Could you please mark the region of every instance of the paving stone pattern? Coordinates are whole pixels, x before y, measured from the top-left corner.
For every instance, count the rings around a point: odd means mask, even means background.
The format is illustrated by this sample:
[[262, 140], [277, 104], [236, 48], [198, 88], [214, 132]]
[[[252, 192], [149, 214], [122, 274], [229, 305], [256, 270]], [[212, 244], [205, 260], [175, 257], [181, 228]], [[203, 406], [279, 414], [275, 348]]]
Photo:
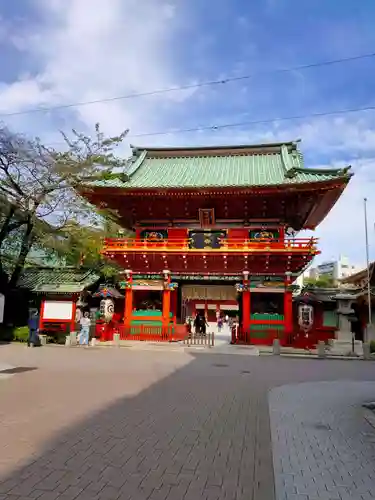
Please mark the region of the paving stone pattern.
[[366, 500], [375, 499], [375, 429], [364, 419], [361, 404], [374, 399], [375, 389], [373, 382], [318, 382], [284, 386], [272, 389], [269, 398], [276, 495], [276, 500]]
[[[267, 392], [255, 388], [250, 391], [250, 358], [238, 357], [207, 356], [203, 354], [192, 357], [190, 363], [133, 397], [123, 398], [105, 410], [86, 419], [84, 423], [62, 434], [58, 440], [48, 444], [47, 449], [29, 465], [6, 477], [0, 485], [0, 500], [58, 499], [63, 500], [83, 499], [182, 500], [274, 500], [272, 455], [270, 445]], [[26, 377], [42, 377], [42, 369], [30, 374], [15, 375], [12, 380], [27, 381]], [[114, 377], [113, 384], [131, 384], [131, 379]], [[53, 405], [53, 399], [46, 394], [49, 403]], [[72, 403], [74, 398], [61, 395]], [[66, 407], [67, 419], [70, 410]], [[90, 356], [89, 352], [81, 356]]]
[[[208, 350], [193, 353], [128, 350], [115, 348], [73, 349], [54, 347], [31, 349], [12, 345], [0, 347], [0, 360], [15, 367], [35, 367], [32, 371], [17, 373], [0, 382], [0, 500], [117, 500], [274, 500], [274, 473], [269, 416], [269, 390], [276, 386], [281, 386], [270, 393], [276, 452], [275, 461], [278, 499], [312, 500], [319, 492], [318, 498], [336, 498], [349, 492], [354, 500], [370, 498], [370, 467], [373, 463], [373, 432], [362, 419], [360, 404], [366, 399], [375, 400], [375, 385], [366, 383], [298, 384], [305, 381], [334, 380], [375, 380], [374, 363], [276, 358], [212, 353]], [[355, 475], [344, 474], [346, 460], [354, 466]], [[298, 385], [281, 387], [291, 383]]]

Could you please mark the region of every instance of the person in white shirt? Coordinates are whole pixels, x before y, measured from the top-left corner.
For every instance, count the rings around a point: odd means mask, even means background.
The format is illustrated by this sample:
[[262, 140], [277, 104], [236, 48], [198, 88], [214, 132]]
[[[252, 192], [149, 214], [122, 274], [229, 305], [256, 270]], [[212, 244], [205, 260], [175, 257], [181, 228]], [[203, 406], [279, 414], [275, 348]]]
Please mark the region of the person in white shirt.
[[83, 316], [80, 320], [81, 329], [80, 336], [80, 344], [83, 345], [88, 345], [89, 341], [89, 331], [91, 323], [90, 317], [88, 312], [85, 312]]

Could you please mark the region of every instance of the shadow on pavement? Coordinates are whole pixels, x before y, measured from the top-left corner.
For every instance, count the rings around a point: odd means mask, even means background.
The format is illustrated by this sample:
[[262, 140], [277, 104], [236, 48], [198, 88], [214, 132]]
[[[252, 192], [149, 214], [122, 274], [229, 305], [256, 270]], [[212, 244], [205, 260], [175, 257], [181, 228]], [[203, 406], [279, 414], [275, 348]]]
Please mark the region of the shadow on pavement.
[[[340, 378], [375, 379], [373, 364], [360, 362], [318, 361], [306, 364], [302, 359], [258, 358], [245, 356], [193, 353], [191, 362], [133, 397], [124, 398], [81, 422], [60, 435], [60, 439], [51, 441], [43, 452], [29, 464], [15, 471], [0, 483], [0, 497], [9, 500], [14, 498], [28, 500], [34, 498], [67, 500], [72, 499], [195, 500], [202, 498], [209, 500], [274, 500], [274, 486], [268, 403], [268, 388], [285, 383]], [[79, 389], [72, 397], [72, 405], [79, 396]], [[30, 432], [38, 422], [30, 422]], [[114, 376], [114, 383], [122, 382]]]

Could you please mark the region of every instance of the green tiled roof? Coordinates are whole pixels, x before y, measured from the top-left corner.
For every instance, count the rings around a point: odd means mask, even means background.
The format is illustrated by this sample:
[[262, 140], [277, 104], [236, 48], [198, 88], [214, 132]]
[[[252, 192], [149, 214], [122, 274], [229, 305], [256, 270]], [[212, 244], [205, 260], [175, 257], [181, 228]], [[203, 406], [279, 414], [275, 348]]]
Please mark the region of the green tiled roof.
[[29, 289], [30, 291], [42, 293], [74, 293], [82, 291], [97, 282], [101, 277], [92, 270], [78, 270], [71, 268], [30, 268], [24, 269], [17, 284], [18, 287]]
[[304, 167], [302, 155], [297, 147], [297, 143], [281, 143], [250, 146], [236, 146], [201, 148], [138, 149], [133, 146], [133, 156], [129, 159], [125, 173], [113, 175], [111, 179], [94, 182], [95, 187], [110, 187], [126, 189], [185, 188], [270, 186], [298, 184], [326, 181], [340, 178], [349, 179], [351, 175], [348, 168], [344, 169], [310, 169]]

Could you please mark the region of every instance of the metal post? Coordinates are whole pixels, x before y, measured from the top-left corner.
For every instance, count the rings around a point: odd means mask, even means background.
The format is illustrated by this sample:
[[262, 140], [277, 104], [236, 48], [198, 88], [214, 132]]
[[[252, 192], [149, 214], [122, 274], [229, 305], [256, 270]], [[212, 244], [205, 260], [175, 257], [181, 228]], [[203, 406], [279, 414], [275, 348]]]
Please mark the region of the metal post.
[[[368, 232], [367, 213], [367, 198], [364, 198], [364, 212], [365, 232], [366, 254], [367, 276], [368, 281], [367, 285], [368, 305], [368, 326], [372, 326], [371, 301], [371, 296], [370, 273], [369, 250]], [[369, 337], [368, 336], [368, 330], [366, 333], [366, 337]], [[368, 340], [367, 338], [365, 339]]]

